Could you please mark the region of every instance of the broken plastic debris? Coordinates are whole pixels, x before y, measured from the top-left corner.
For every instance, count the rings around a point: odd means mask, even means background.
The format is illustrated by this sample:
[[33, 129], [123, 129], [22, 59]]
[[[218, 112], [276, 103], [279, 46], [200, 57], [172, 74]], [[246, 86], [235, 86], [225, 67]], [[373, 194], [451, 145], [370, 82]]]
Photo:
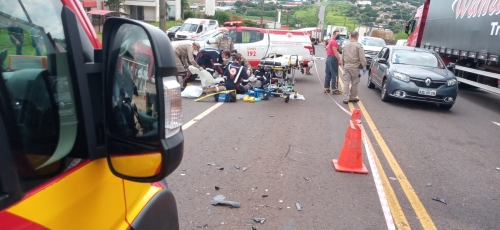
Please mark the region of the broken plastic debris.
[[228, 205], [232, 207], [233, 208], [240, 208], [241, 206], [240, 202], [232, 201], [226, 201], [224, 195], [216, 195], [211, 202], [211, 204], [215, 206], [218, 205]]
[[279, 200], [279, 203], [283, 203], [283, 200]]
[[266, 218], [254, 218], [253, 220], [256, 222], [260, 222], [262, 224], [265, 222]]
[[395, 180], [393, 181], [398, 180], [394, 177], [389, 177], [390, 180]]
[[241, 168], [237, 165], [233, 166], [237, 169], [239, 169]]
[[207, 163], [208, 165], [215, 166], [216, 164], [212, 162], [211, 163]]
[[262, 197], [268, 197], [268, 195], [262, 195]]
[[301, 205], [299, 204], [301, 203], [296, 202], [296, 207], [298, 211], [301, 211], [302, 209]]
[[219, 190], [220, 188], [217, 186], [215, 186], [215, 190]]
[[218, 170], [224, 170], [224, 167], [217, 167]]
[[307, 181], [311, 181], [311, 179], [306, 177], [303, 178]]
[[196, 226], [199, 228], [208, 228], [208, 224], [202, 224], [200, 225]]
[[252, 230], [256, 230], [258, 229], [254, 226], [252, 226]]
[[185, 176], [187, 174], [180, 174], [181, 176]]
[[432, 183], [427, 183], [426, 187], [431, 187], [432, 185]]
[[269, 115], [269, 117], [274, 117], [274, 115]]
[[245, 171], [247, 170], [247, 167], [243, 167], [242, 170]]
[[440, 202], [444, 204], [446, 204], [446, 202], [444, 198], [434, 197], [435, 198], [431, 198], [434, 200]]
[[500, 171], [500, 167], [497, 167], [496, 170], [499, 171]]

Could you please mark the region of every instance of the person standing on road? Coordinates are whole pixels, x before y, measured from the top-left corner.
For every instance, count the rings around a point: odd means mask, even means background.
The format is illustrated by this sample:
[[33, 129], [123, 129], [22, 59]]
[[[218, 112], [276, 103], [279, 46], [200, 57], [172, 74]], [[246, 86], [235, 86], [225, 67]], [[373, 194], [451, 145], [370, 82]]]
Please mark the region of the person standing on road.
[[234, 48], [234, 43], [231, 37], [229, 37], [229, 31], [228, 29], [224, 29], [223, 32], [223, 36], [217, 40], [218, 50], [227, 51], [232, 51]]
[[335, 30], [331, 39], [328, 44], [327, 49], [326, 70], [324, 86], [324, 92], [329, 94], [331, 88], [333, 94], [341, 94], [341, 91], [338, 90], [337, 85], [338, 67], [342, 65], [342, 62], [339, 55], [338, 50], [338, 44], [336, 40], [340, 37], [339, 30]]
[[[348, 105], [348, 102], [359, 102], [358, 95], [358, 85], [361, 76], [359, 72], [361, 65], [363, 69], [363, 76], [366, 72], [366, 67], [367, 63], [365, 57], [364, 49], [362, 47], [358, 42], [359, 32], [353, 31], [350, 38], [350, 42], [346, 44], [344, 48], [342, 57], [344, 64], [344, 72], [343, 76], [344, 90], [344, 94], [343, 103]], [[349, 89], [349, 84], [352, 86]]]

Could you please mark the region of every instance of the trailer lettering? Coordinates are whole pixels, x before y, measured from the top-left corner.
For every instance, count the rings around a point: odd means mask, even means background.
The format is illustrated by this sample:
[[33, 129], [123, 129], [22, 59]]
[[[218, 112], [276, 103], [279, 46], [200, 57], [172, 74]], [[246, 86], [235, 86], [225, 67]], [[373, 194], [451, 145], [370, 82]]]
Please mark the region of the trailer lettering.
[[491, 31], [490, 35], [498, 35], [500, 30], [500, 26], [497, 25], [500, 23], [496, 22], [492, 22], [491, 25], [492, 28]]
[[500, 0], [454, 0], [451, 7], [454, 12], [455, 10], [455, 15], [456, 19], [463, 18], [467, 13], [467, 18], [476, 17], [486, 16], [487, 13], [490, 16], [500, 14]]

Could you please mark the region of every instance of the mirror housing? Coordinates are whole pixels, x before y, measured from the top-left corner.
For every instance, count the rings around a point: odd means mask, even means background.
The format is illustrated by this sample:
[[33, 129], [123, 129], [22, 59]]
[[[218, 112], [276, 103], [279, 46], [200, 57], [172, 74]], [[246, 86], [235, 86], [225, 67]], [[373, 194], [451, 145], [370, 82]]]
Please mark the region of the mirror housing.
[[216, 44], [217, 42], [215, 38], [211, 38], [208, 40], [208, 44]]
[[[108, 165], [113, 174], [118, 177], [135, 182], [154, 182], [162, 180], [170, 174], [180, 165], [183, 155], [183, 147], [184, 139], [182, 131], [182, 109], [180, 91], [180, 85], [177, 79], [177, 72], [174, 51], [164, 47], [172, 47], [168, 35], [159, 29], [146, 23], [124, 18], [108, 18], [104, 24], [103, 43], [103, 66], [105, 117], [104, 128], [106, 133], [107, 159]], [[140, 88], [144, 88], [143, 92], [146, 102], [139, 94]], [[146, 109], [139, 111], [138, 106]], [[140, 82], [137, 87], [135, 80]]]
[[377, 60], [378, 63], [385, 64], [387, 63], [387, 60], [385, 58], [381, 58]]
[[410, 24], [412, 20], [410, 20], [406, 22], [405, 28], [405, 32], [408, 36], [409, 33], [409, 30]]
[[450, 62], [449, 64], [448, 62], [447, 69], [449, 70], [453, 72], [454, 72], [456, 63], [454, 63]]

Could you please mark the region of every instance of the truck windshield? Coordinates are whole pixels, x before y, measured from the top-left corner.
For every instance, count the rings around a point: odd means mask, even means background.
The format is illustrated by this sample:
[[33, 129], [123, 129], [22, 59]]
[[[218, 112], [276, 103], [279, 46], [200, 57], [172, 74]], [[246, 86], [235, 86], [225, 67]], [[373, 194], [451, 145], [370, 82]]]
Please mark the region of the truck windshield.
[[383, 47], [386, 45], [385, 41], [381, 39], [368, 38], [364, 38], [361, 40], [361, 44], [366, 46], [370, 46]]
[[71, 151], [76, 140], [78, 123], [69, 60], [66, 50], [67, 46], [61, 15], [63, 6], [60, 0], [41, 1], [37, 0], [23, 0], [21, 1], [0, 1], [0, 84], [5, 84], [6, 92], [0, 93], [0, 97], [5, 97], [12, 103], [4, 110], [0, 110], [5, 123], [9, 125], [9, 134], [12, 150], [20, 160], [16, 162], [19, 173], [22, 178], [35, 178], [58, 169], [61, 162]]
[[410, 65], [430, 67], [443, 69], [444, 65], [442, 61], [438, 58], [436, 54], [428, 52], [417, 51], [411, 50], [395, 50], [392, 56], [392, 64], [399, 64]]
[[179, 30], [179, 31], [190, 32], [196, 32], [198, 28], [199, 25], [198, 24], [184, 23]]

